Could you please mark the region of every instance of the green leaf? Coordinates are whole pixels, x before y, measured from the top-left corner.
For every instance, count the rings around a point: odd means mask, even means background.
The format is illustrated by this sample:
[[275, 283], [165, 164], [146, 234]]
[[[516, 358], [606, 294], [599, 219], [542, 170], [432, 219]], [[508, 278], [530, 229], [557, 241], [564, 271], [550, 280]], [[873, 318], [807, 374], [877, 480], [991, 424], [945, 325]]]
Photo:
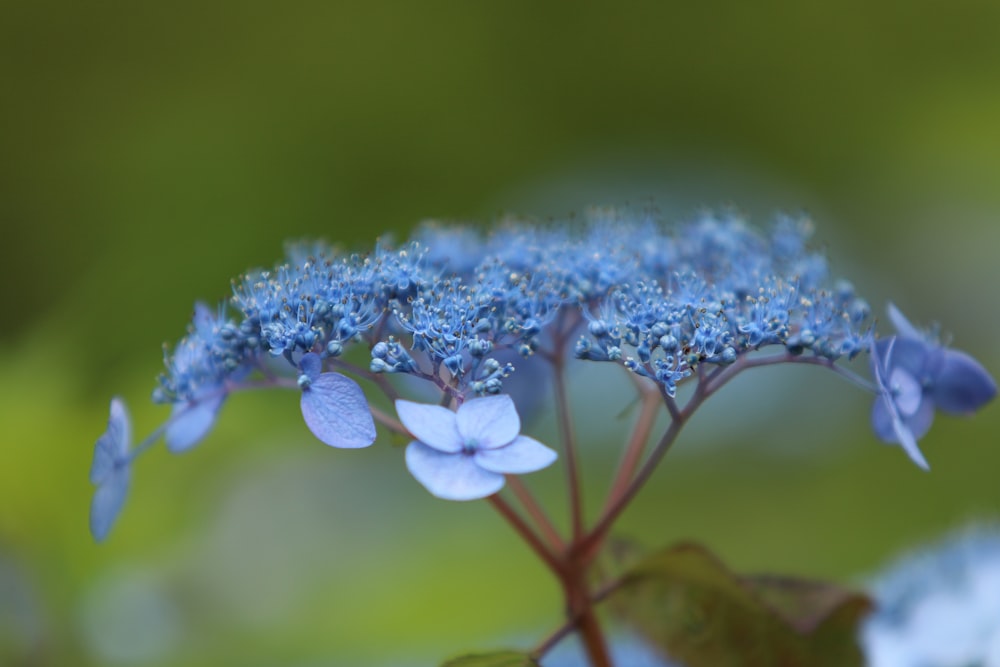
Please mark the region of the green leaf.
[[790, 626], [801, 634], [810, 634], [827, 627], [839, 615], [847, 616], [843, 623], [852, 618], [855, 624], [871, 610], [871, 602], [866, 596], [827, 582], [772, 575], [753, 575], [741, 577], [742, 581], [749, 586], [759, 599]]
[[533, 659], [526, 653], [514, 651], [495, 651], [497, 652], [470, 654], [450, 659], [443, 663], [441, 667], [540, 667], [539, 663]]
[[731, 572], [707, 550], [695, 544], [682, 544], [650, 555], [628, 570], [611, 603], [618, 614], [658, 650], [690, 667], [764, 667], [807, 664], [818, 667], [847, 667], [864, 664], [857, 640], [857, 625], [871, 607], [869, 598], [831, 584], [785, 577], [763, 576], [741, 577]]

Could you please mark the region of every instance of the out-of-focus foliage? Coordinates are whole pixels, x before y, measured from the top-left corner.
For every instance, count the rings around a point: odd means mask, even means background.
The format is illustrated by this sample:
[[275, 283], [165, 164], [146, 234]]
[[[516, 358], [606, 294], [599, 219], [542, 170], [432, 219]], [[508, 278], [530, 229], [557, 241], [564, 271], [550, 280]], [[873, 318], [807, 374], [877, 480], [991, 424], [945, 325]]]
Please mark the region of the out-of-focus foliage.
[[[382, 439], [371, 452], [331, 452], [302, 427], [293, 395], [241, 395], [202, 447], [180, 458], [157, 449], [135, 467], [136, 490], [108, 543], [96, 548], [87, 533], [89, 458], [114, 394], [128, 397], [138, 435], [163, 420], [164, 410], [144, 402], [161, 367], [160, 344], [181, 337], [195, 301], [226, 298], [232, 276], [278, 259], [284, 239], [321, 236], [354, 248], [428, 217], [485, 221], [510, 210], [542, 216], [628, 201], [684, 217], [701, 205], [737, 205], [758, 219], [779, 207], [812, 210], [836, 274], [851, 275], [876, 308], [889, 296], [917, 323], [939, 319], [961, 347], [997, 374], [997, 269], [1000, 156], [1000, 4], [968, 0], [947, 4], [699, 3], [610, 6], [323, 3], [85, 3], [45, 0], [4, 4], [0, 26], [0, 200], [3, 325], [0, 353], [0, 424], [6, 457], [0, 469], [0, 577], [1, 663], [33, 665], [429, 664], [466, 646], [532, 646], [560, 614], [557, 587], [487, 506], [436, 503], [406, 475], [399, 448]], [[621, 526], [641, 540], [698, 539], [740, 571], [787, 571], [842, 579], [873, 569], [897, 549], [971, 518], [1000, 514], [996, 405], [972, 421], [942, 420], [921, 444], [933, 471], [916, 471], [868, 433], [869, 395], [811, 369], [781, 369], [734, 383], [700, 414]], [[586, 466], [589, 507], [595, 512], [628, 423], [628, 383], [619, 400], [595, 405]], [[556, 507], [563, 476], [551, 469], [530, 481]], [[524, 432], [545, 437], [545, 419]]]
[[499, 652], [465, 655], [445, 661], [441, 667], [537, 667], [538, 663], [521, 652], [501, 651]]
[[714, 666], [748, 667], [787, 664], [846, 666], [864, 664], [857, 636], [859, 623], [872, 606], [866, 596], [820, 582], [765, 576], [741, 577], [728, 570], [712, 553], [694, 544], [682, 544], [652, 553], [626, 572], [623, 585], [614, 595], [617, 612], [663, 653], [689, 667]]

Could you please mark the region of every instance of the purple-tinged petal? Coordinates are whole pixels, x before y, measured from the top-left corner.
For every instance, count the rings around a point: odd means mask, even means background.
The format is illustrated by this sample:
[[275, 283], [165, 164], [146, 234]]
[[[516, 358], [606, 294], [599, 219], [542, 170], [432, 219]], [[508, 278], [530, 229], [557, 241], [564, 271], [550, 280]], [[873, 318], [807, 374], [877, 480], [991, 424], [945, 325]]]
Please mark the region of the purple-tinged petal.
[[931, 392], [935, 403], [939, 409], [952, 414], [969, 414], [980, 408], [996, 396], [997, 390], [996, 382], [982, 365], [972, 357], [964, 352], [949, 349], [945, 350], [932, 385]]
[[[904, 450], [912, 461], [925, 470], [929, 470], [929, 465], [919, 449], [916, 441], [918, 436], [900, 417], [898, 413], [886, 396], [882, 395], [877, 398], [873, 407], [871, 419], [874, 432], [883, 441], [892, 444], [899, 444]], [[928, 404], [927, 409], [918, 413], [924, 421], [924, 415], [933, 416], [933, 407]], [[918, 435], [923, 435], [929, 426], [931, 420], [926, 420], [926, 425], [922, 426], [922, 432]]]
[[92, 499], [90, 511], [90, 531], [95, 540], [99, 542], [104, 540], [109, 532], [123, 505], [128, 490], [130, 473], [128, 465], [124, 464], [115, 467], [110, 477], [105, 480], [96, 490]]
[[890, 370], [888, 384], [894, 403], [901, 416], [905, 418], [917, 411], [920, 406], [923, 396], [923, 388], [919, 380], [904, 369], [898, 367]]
[[354, 381], [338, 373], [324, 373], [317, 376], [302, 392], [300, 404], [305, 422], [316, 437], [326, 444], [340, 448], [359, 448], [368, 446], [373, 443], [376, 437], [375, 425], [363, 391]]
[[924, 339], [924, 334], [911, 324], [908, 320], [894, 304], [890, 302], [887, 307], [889, 318], [898, 333], [901, 337], [921, 340]]
[[885, 394], [881, 394], [876, 397], [872, 407], [871, 420], [871, 425], [874, 432], [877, 437], [884, 442], [892, 444], [898, 443], [898, 440], [893, 422], [894, 418], [894, 411], [890, 401]]
[[[887, 369], [892, 369], [894, 348], [900, 339], [892, 336], [884, 345], [877, 343], [872, 346], [872, 367], [879, 393], [876, 399], [872, 414], [872, 427], [878, 437], [888, 442], [896, 442], [900, 444], [911, 460], [924, 470], [929, 470], [929, 466], [916, 444], [916, 436], [904, 422], [895, 403], [891, 388], [886, 381]], [[933, 406], [928, 404], [928, 408], [921, 405], [921, 410], [930, 408], [932, 416]]]
[[131, 421], [126, 407], [123, 401], [116, 397], [111, 400], [109, 418], [106, 431], [96, 441], [89, 478], [92, 484], [101, 484], [113, 474], [116, 466], [126, 460], [131, 443]]
[[400, 399], [395, 402], [398, 417], [402, 423], [413, 437], [428, 446], [444, 453], [457, 453], [463, 450], [464, 443], [456, 425], [456, 414], [450, 410], [437, 405], [422, 404]]
[[408, 470], [432, 495], [442, 499], [461, 501], [483, 498], [494, 494], [502, 488], [505, 481], [503, 475], [488, 471], [478, 466], [472, 456], [463, 453], [455, 454], [448, 454], [429, 447], [418, 441], [413, 441], [407, 446], [405, 458]]
[[929, 470], [930, 467], [919, 448], [914, 433], [904, 426], [898, 420], [894, 422], [899, 443], [911, 460], [919, 467], [924, 470]]
[[322, 372], [322, 359], [316, 353], [306, 353], [301, 359], [299, 363], [299, 367], [302, 373], [307, 376], [309, 380], [314, 381], [319, 378]]
[[165, 430], [165, 440], [168, 448], [171, 452], [178, 453], [185, 451], [193, 446], [206, 436], [213, 426], [226, 395], [220, 393], [205, 399], [175, 404], [170, 421]]
[[894, 336], [887, 339], [873, 341], [870, 351], [870, 363], [876, 386], [880, 395], [890, 393], [890, 389], [887, 383], [888, 375], [893, 352], [898, 338]]
[[883, 347], [883, 369], [887, 371], [886, 379], [891, 381], [892, 370], [903, 369], [915, 378], [922, 384], [930, 378], [936, 365], [938, 365], [942, 349], [922, 340], [905, 338], [898, 336], [894, 336], [887, 340], [877, 341], [876, 346], [884, 346], [891, 343], [891, 355], [887, 347]]
[[517, 436], [509, 445], [498, 448], [481, 450], [474, 455], [475, 462], [481, 467], [492, 472], [510, 474], [517, 474], [534, 472], [542, 469], [553, 463], [557, 457], [557, 453], [543, 444], [527, 436]]
[[900, 414], [900, 417], [905, 425], [906, 429], [918, 440], [926, 435], [932, 425], [935, 415], [935, 406], [933, 402], [925, 397], [914, 412], [908, 415]]
[[476, 449], [490, 449], [504, 446], [516, 438], [520, 431], [520, 420], [512, 399], [506, 394], [473, 399], [462, 404], [456, 414], [457, 429], [464, 441], [475, 443]]

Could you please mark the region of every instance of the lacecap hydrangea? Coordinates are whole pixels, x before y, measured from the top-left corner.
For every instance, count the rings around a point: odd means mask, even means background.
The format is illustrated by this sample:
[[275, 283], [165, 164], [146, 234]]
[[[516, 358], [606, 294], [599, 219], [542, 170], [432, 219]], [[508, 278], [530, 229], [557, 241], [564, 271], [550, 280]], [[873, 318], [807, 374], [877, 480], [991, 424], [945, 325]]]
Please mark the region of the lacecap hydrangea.
[[[250, 271], [233, 281], [231, 298], [215, 307], [198, 304], [186, 336], [168, 350], [153, 400], [171, 407], [170, 416], [148, 438], [133, 447], [128, 413], [121, 398], [112, 401], [108, 429], [97, 441], [91, 480], [97, 487], [91, 509], [91, 533], [104, 540], [123, 504], [135, 456], [163, 437], [170, 451], [185, 451], [208, 435], [230, 396], [248, 388], [272, 387], [300, 392], [303, 421], [321, 442], [337, 448], [365, 448], [378, 438], [375, 422], [413, 438], [404, 458], [415, 478], [437, 497], [460, 500], [491, 497], [514, 475], [538, 470], [554, 462], [558, 451], [521, 433], [520, 415], [539, 399], [529, 391], [512, 391], [518, 376], [552, 364], [602, 363], [615, 365], [656, 389], [673, 417], [681, 415], [674, 401], [679, 385], [694, 380], [709, 393], [744, 369], [780, 363], [812, 363], [851, 377], [874, 394], [872, 425], [879, 439], [899, 443], [919, 466], [928, 466], [915, 441], [926, 433], [935, 409], [955, 414], [975, 411], [996, 395], [995, 381], [970, 355], [946, 348], [890, 308], [897, 334], [877, 338], [871, 308], [848, 281], [831, 279], [825, 257], [810, 247], [811, 222], [783, 215], [761, 230], [735, 215], [704, 215], [688, 223], [668, 226], [652, 215], [602, 209], [565, 225], [507, 221], [487, 232], [466, 226], [422, 225], [406, 243], [379, 242], [370, 252], [348, 252], [320, 242], [290, 244], [285, 259], [272, 269]], [[871, 380], [858, 377], [837, 362], [870, 354]], [[398, 419], [371, 404], [375, 393], [388, 398], [397, 409]], [[426, 391], [396, 380], [402, 375], [424, 383]]]

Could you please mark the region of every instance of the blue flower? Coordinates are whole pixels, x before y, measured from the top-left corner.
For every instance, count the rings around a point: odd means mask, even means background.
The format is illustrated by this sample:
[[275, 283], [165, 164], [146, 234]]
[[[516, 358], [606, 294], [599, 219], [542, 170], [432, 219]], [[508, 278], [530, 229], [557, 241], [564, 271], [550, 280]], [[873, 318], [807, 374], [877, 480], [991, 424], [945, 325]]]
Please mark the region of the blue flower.
[[170, 418], [165, 428], [165, 441], [170, 452], [179, 453], [191, 448], [206, 436], [214, 425], [222, 405], [227, 395], [221, 387], [209, 387], [197, 393], [189, 400], [174, 403]]
[[873, 667], [892, 667], [903, 665], [1000, 665], [1000, 533], [994, 525], [968, 527], [936, 544], [922, 548], [900, 559], [878, 575], [871, 585], [871, 592], [876, 602], [876, 611], [865, 620], [860, 637], [867, 663]]
[[304, 420], [314, 435], [327, 445], [340, 448], [362, 448], [371, 445], [376, 437], [374, 422], [364, 394], [357, 383], [343, 375], [331, 372], [322, 373], [322, 360], [316, 353], [310, 353], [303, 356], [299, 365], [301, 373], [298, 379], [298, 384], [302, 392], [300, 404]]
[[226, 383], [228, 379], [240, 378], [249, 371], [250, 354], [242, 337], [221, 306], [215, 314], [203, 303], [197, 303], [188, 335], [179, 342], [172, 355], [165, 360], [169, 371], [160, 377], [161, 387], [154, 394], [154, 402], [171, 402], [173, 406], [171, 416], [165, 427], [165, 440], [170, 451], [177, 453], [191, 448], [209, 433], [228, 394]]
[[96, 441], [92, 465], [89, 476], [91, 483], [97, 486], [92, 500], [90, 514], [90, 530], [95, 540], [103, 542], [122, 507], [129, 486], [130, 472], [131, 421], [124, 402], [117, 397], [111, 400], [110, 413], [106, 431]]
[[557, 457], [556, 452], [530, 437], [520, 435], [520, 419], [509, 395], [494, 395], [464, 402], [455, 413], [441, 406], [420, 404], [404, 400], [396, 400], [397, 414], [405, 427], [416, 438], [406, 449], [406, 461], [409, 471], [432, 495], [449, 500], [470, 500], [487, 497], [499, 491], [504, 485], [504, 475], [533, 472], [549, 466]]
[[900, 444], [915, 463], [925, 469], [930, 468], [915, 442], [930, 429], [936, 408], [951, 414], [969, 414], [979, 409], [996, 395], [996, 383], [983, 366], [966, 353], [945, 348], [915, 328], [895, 306], [889, 304], [889, 315], [899, 335], [873, 342], [871, 363], [878, 391], [871, 415], [872, 425], [877, 436], [885, 442]]

